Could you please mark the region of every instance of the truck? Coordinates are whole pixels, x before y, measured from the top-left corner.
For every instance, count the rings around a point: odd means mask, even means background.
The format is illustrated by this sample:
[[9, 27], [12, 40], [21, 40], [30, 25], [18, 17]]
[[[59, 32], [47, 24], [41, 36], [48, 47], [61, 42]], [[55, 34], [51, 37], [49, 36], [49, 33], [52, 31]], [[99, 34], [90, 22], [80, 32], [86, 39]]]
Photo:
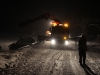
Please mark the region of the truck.
[[[59, 21], [61, 20], [59, 20], [54, 16], [48, 13], [46, 13], [44, 14], [39, 16], [33, 19], [28, 20], [24, 22], [19, 25], [20, 26], [20, 30], [27, 25], [29, 25], [29, 24], [39, 20], [43, 18], [48, 19], [49, 17], [52, 21], [53, 19], [53, 21], [50, 28], [46, 33], [46, 39], [49, 38], [49, 40], [50, 40], [52, 45], [56, 44], [54, 45], [59, 44], [61, 44], [68, 45], [69, 33], [69, 28], [68, 24], [63, 24]], [[20, 35], [20, 37], [21, 37], [21, 36]]]
[[50, 40], [51, 42], [51, 46], [59, 45], [57, 46], [62, 45], [63, 45], [67, 46], [69, 43], [69, 28], [68, 24], [61, 24], [54, 22], [53, 22], [50, 29], [51, 35], [51, 40]]

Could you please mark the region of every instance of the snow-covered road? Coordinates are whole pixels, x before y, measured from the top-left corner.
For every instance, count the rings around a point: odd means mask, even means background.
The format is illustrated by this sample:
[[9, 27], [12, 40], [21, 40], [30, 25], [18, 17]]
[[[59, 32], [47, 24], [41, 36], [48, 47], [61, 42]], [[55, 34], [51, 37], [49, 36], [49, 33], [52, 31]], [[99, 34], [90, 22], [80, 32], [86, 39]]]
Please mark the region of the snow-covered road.
[[100, 54], [96, 53], [98, 52], [93, 52], [89, 50], [87, 53], [87, 55], [86, 64], [87, 64], [84, 68], [79, 65], [78, 58], [79, 60], [78, 54], [78, 50], [72, 49], [63, 49], [65, 50], [57, 49], [51, 49], [48, 43], [44, 43], [46, 44], [42, 44], [40, 45], [38, 44], [34, 45], [24, 48], [20, 49], [16, 51], [11, 51], [1, 52], [0, 55], [0, 75], [93, 75], [94, 73], [98, 75], [100, 75]]

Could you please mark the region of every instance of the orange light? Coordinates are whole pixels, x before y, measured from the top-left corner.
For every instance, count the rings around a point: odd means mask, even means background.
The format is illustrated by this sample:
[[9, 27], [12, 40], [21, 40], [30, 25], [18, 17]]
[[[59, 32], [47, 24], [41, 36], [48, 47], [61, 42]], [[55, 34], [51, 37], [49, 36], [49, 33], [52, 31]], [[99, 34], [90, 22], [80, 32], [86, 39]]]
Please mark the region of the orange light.
[[63, 39], [66, 40], [67, 38], [68, 37], [64, 36]]
[[65, 27], [68, 27], [68, 24], [64, 24]]
[[60, 22], [52, 22], [52, 26], [57, 26], [59, 23]]
[[46, 34], [51, 34], [51, 32], [50, 31], [46, 31]]

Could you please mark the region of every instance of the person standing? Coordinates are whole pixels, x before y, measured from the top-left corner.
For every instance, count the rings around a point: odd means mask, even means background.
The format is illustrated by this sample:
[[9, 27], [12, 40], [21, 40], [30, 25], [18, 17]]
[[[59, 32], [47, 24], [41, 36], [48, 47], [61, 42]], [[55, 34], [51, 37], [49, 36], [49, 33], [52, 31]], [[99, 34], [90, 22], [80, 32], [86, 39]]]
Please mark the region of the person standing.
[[79, 60], [80, 66], [85, 65], [86, 55], [87, 48], [85, 35], [82, 35], [82, 36], [79, 41]]

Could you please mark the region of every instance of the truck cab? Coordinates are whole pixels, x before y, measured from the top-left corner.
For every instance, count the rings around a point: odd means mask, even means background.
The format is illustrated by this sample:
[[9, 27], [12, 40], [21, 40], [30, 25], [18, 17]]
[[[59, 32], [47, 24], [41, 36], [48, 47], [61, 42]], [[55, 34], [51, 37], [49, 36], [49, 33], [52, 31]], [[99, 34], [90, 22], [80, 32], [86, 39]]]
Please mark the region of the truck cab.
[[50, 39], [51, 43], [52, 46], [57, 45], [68, 45], [69, 35], [69, 28], [68, 24], [59, 24], [55, 25], [55, 23], [53, 26], [53, 23], [50, 31], [51, 31], [51, 41]]

